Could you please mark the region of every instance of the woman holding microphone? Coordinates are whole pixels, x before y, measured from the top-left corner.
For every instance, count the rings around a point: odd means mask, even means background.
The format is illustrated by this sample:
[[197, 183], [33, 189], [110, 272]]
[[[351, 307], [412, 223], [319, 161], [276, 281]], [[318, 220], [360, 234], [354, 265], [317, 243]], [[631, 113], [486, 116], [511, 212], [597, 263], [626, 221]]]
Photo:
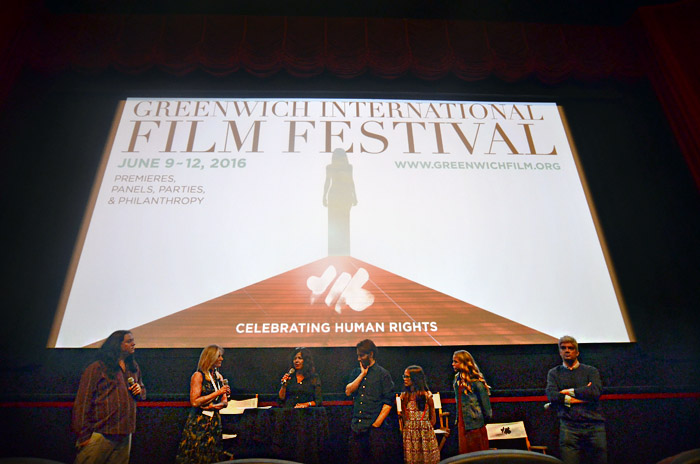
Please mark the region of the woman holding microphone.
[[219, 410], [227, 406], [230, 388], [225, 382], [223, 377], [218, 370], [222, 365], [224, 349], [217, 345], [209, 345], [202, 352], [199, 359], [197, 371], [192, 375], [190, 383], [190, 402], [192, 406], [184, 428], [176, 459], [176, 464], [200, 464], [215, 463], [221, 461], [222, 445], [222, 424]]
[[312, 355], [307, 348], [299, 347], [294, 350], [291, 357], [291, 363], [292, 367], [284, 375], [281, 380], [281, 386], [278, 395], [280, 404], [286, 408], [305, 408], [315, 406], [321, 406], [323, 400], [322, 395], [320, 378], [316, 373]]

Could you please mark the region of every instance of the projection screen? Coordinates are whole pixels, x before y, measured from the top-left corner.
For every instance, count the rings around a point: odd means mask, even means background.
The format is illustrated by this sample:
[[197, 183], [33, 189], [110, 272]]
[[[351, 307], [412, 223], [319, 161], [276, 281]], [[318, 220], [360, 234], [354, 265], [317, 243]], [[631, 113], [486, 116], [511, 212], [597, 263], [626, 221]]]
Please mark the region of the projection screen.
[[549, 343], [568, 333], [585, 342], [627, 342], [633, 339], [611, 264], [561, 108], [555, 103], [325, 99], [181, 99], [129, 98], [120, 105], [73, 256], [48, 345], [52, 347], [94, 347], [115, 329], [132, 329], [140, 347], [201, 347], [214, 342], [229, 347], [353, 346], [365, 337], [383, 346], [519, 344]]

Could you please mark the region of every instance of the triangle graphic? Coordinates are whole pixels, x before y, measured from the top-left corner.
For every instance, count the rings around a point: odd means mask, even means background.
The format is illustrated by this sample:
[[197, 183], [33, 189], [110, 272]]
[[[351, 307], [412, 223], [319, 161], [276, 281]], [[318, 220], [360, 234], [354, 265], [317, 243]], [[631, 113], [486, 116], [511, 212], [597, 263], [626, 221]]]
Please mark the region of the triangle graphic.
[[[354, 346], [361, 339], [370, 338], [382, 346], [493, 345], [554, 343], [556, 338], [439, 292], [349, 256], [330, 256], [134, 328], [133, 332], [141, 347], [200, 347], [215, 343], [228, 347]], [[368, 277], [359, 290], [365, 304], [371, 300], [371, 304], [364, 310], [355, 311], [348, 304], [358, 306], [357, 300], [347, 293], [341, 298], [343, 283], [355, 276], [358, 280], [363, 274]], [[330, 266], [336, 271], [324, 291], [314, 296], [307, 283], [310, 277], [330, 276]], [[339, 289], [334, 298], [327, 296], [337, 281]]]

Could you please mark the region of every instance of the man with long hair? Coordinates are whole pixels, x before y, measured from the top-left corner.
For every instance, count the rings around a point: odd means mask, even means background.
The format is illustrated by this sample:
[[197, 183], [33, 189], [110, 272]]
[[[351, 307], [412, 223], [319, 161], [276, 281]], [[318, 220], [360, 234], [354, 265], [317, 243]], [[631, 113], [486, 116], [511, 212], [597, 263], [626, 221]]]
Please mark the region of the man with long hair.
[[560, 449], [562, 460], [567, 464], [586, 462], [593, 464], [605, 464], [607, 460], [607, 449], [605, 425], [599, 401], [602, 389], [602, 385], [599, 373], [595, 367], [581, 363], [578, 359], [579, 353], [577, 341], [573, 337], [565, 336], [558, 340], [559, 353], [563, 363], [548, 371], [546, 393], [551, 404], [557, 411], [560, 422]]
[[98, 351], [97, 360], [87, 366], [81, 377], [79, 388], [74, 402], [72, 427], [78, 436], [76, 443], [78, 451], [75, 464], [103, 463], [108, 464], [126, 464], [129, 460], [131, 441], [131, 434], [135, 431], [136, 421], [136, 399], [146, 399], [146, 390], [141, 378], [140, 369], [134, 358], [135, 342], [132, 333], [123, 329], [114, 332], [107, 338]]
[[354, 405], [351, 423], [351, 434], [349, 440], [349, 464], [365, 463], [376, 464], [383, 464], [393, 462], [391, 457], [393, 446], [392, 434], [393, 430], [385, 420], [391, 411], [394, 400], [394, 384], [389, 372], [376, 363], [377, 348], [372, 340], [367, 339], [360, 342], [356, 345], [356, 350], [359, 367], [354, 369], [349, 378], [350, 382], [346, 386], [345, 392], [347, 396], [352, 396]]

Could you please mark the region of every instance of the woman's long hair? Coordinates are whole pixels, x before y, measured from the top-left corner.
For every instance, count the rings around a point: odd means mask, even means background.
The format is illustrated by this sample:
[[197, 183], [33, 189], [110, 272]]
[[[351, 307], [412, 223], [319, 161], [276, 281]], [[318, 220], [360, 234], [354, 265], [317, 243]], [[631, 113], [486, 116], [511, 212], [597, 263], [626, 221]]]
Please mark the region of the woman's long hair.
[[198, 366], [198, 370], [200, 370], [209, 381], [210, 372], [212, 368], [218, 359], [218, 357], [224, 353], [224, 349], [220, 346], [215, 344], [212, 344], [203, 349], [200, 355]]
[[292, 366], [295, 357], [297, 353], [301, 353], [303, 361], [303, 367], [300, 372], [306, 377], [312, 377], [316, 374], [315, 370], [315, 366], [314, 362], [313, 357], [309, 349], [305, 347], [296, 347], [290, 357], [290, 362]]
[[457, 379], [459, 385], [463, 386], [467, 391], [471, 392], [472, 390], [471, 384], [474, 382], [479, 381], [483, 382], [487, 390], [490, 391], [490, 387], [485, 380], [484, 376], [480, 371], [472, 355], [467, 350], [459, 350], [454, 352], [453, 357], [456, 360], [466, 367], [466, 370], [459, 370], [454, 377]]
[[[125, 335], [132, 333], [127, 330], [117, 330], [108, 336], [99, 349], [97, 355], [97, 359], [103, 363], [107, 369], [107, 373], [110, 377], [121, 369], [119, 362], [122, 353], [121, 349], [121, 345], [124, 340]], [[137, 365], [133, 354], [129, 354], [124, 360], [127, 369], [132, 372], [136, 372]]]
[[426, 405], [427, 397], [429, 390], [424, 372], [421, 366], [415, 365], [410, 365], [404, 371], [408, 371], [411, 382], [411, 386], [405, 386], [404, 389], [407, 395], [403, 395], [406, 400], [409, 395], [414, 395], [419, 410], [424, 410]]

